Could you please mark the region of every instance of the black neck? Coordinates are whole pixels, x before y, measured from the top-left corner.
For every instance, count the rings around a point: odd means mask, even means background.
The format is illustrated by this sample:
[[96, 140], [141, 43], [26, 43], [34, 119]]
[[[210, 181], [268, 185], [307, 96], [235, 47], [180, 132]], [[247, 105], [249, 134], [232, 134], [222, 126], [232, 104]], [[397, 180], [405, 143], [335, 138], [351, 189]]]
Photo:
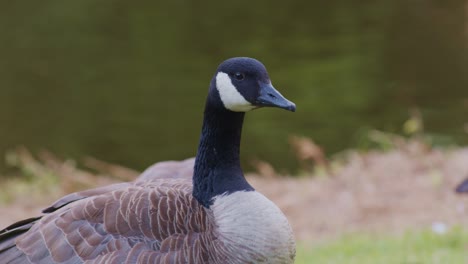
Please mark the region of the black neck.
[[250, 191], [254, 190], [246, 181], [241, 168], [239, 156], [241, 133], [244, 116], [244, 112], [233, 112], [225, 109], [222, 105], [214, 103], [209, 96], [206, 104], [202, 131], [198, 151], [195, 163], [193, 179], [193, 195], [204, 207], [209, 208], [212, 203], [212, 198], [217, 195], [230, 193], [241, 190]]

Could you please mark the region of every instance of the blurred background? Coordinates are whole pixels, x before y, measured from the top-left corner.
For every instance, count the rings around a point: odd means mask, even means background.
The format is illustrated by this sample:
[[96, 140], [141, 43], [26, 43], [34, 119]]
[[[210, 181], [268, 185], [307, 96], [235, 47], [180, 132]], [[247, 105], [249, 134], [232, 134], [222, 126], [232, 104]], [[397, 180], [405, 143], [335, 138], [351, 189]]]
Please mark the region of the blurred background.
[[277, 110], [257, 111], [247, 117], [242, 148], [244, 162], [253, 159], [267, 160], [282, 169], [294, 171], [297, 165], [292, 155], [287, 155], [289, 134], [311, 136], [329, 155], [353, 147], [368, 147], [363, 137], [371, 128], [403, 134], [402, 125], [409, 119], [411, 109], [419, 109], [426, 132], [432, 136], [436, 144], [467, 144], [468, 135], [463, 126], [468, 122], [467, 25], [467, 1], [235, 1], [228, 4], [217, 1], [106, 1], [21, 1], [2, 2], [0, 13], [0, 153], [19, 144], [35, 150], [45, 148], [63, 156], [78, 157], [86, 154], [108, 161], [142, 169], [158, 160], [179, 159], [193, 156], [197, 146], [206, 92], [211, 78], [218, 64], [227, 58], [235, 56], [255, 57], [266, 65], [275, 86], [299, 107], [297, 113], [293, 114]]
[[[140, 171], [156, 161], [184, 159], [195, 155], [201, 126], [204, 103], [209, 83], [218, 64], [229, 57], [244, 56], [257, 58], [265, 64], [275, 87], [299, 107], [295, 114], [274, 109], [255, 111], [247, 115], [241, 150], [243, 166], [249, 171], [264, 175], [289, 174], [296, 177], [276, 181], [279, 185], [265, 190], [290, 218], [301, 245], [319, 238], [331, 239], [349, 231], [396, 233], [419, 227], [437, 231], [468, 226], [468, 208], [466, 197], [453, 196], [453, 188], [457, 182], [468, 176], [468, 102], [468, 0], [303, 1], [127, 1], [119, 0], [97, 1], [20, 0], [0, 2], [0, 154], [22, 145], [34, 154], [45, 149], [64, 159], [80, 159], [87, 156]], [[314, 256], [323, 256], [323, 261], [336, 254], [335, 249], [347, 248], [352, 255], [364, 243], [371, 253], [384, 249], [408, 252], [398, 263], [460, 263], [468, 247], [468, 234], [457, 229], [445, 238], [433, 237], [431, 232], [387, 240], [379, 244], [372, 238], [366, 242], [359, 237], [314, 249]], [[6, 182], [0, 197], [7, 204], [20, 200], [24, 207], [17, 217], [30, 216], [39, 205], [18, 198], [17, 194], [34, 192], [32, 188], [10, 181], [14, 168], [29, 176], [27, 182], [56, 194], [46, 204], [60, 195], [81, 188], [61, 185], [62, 191], [50, 191], [50, 186], [60, 180], [34, 180], [30, 175], [50, 174], [50, 163], [45, 169], [23, 150], [5, 157], [7, 161], [0, 163], [0, 175]], [[420, 258], [411, 258], [412, 244], [424, 249]], [[441, 247], [447, 250], [433, 258], [425, 259]], [[300, 196], [277, 196], [285, 189]], [[348, 151], [362, 154], [340, 159]], [[389, 263], [389, 258], [382, 262], [371, 258], [369, 263]], [[75, 175], [68, 170], [57, 175]], [[299, 263], [313, 263], [302, 257]], [[420, 245], [421, 240], [435, 242]], [[93, 186], [104, 183], [96, 179]], [[368, 263], [359, 258], [355, 263]]]

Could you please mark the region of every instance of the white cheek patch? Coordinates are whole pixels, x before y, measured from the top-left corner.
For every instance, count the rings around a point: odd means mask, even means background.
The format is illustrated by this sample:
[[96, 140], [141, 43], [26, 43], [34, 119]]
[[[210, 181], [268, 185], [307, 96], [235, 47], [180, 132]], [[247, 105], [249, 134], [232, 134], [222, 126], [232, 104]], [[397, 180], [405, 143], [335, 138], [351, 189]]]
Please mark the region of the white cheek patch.
[[246, 112], [256, 108], [256, 107], [246, 100], [238, 91], [232, 83], [230, 78], [227, 74], [223, 72], [219, 72], [216, 76], [216, 87], [220, 95], [221, 99], [223, 103], [226, 108], [232, 111], [239, 112]]

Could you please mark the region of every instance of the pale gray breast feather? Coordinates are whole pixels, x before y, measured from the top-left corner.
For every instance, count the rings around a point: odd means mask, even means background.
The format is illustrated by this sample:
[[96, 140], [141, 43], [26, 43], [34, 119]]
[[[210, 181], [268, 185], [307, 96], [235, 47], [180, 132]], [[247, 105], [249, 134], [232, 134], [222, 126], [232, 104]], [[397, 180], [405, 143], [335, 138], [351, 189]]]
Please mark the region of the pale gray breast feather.
[[214, 220], [216, 224], [216, 232], [219, 240], [223, 243], [224, 254], [228, 256], [228, 263], [241, 263], [252, 262], [253, 259], [255, 263], [293, 263], [295, 255], [295, 244], [292, 230], [285, 216], [277, 206], [260, 193], [254, 191], [246, 192], [240, 191], [227, 195], [223, 195], [215, 198], [212, 208]]

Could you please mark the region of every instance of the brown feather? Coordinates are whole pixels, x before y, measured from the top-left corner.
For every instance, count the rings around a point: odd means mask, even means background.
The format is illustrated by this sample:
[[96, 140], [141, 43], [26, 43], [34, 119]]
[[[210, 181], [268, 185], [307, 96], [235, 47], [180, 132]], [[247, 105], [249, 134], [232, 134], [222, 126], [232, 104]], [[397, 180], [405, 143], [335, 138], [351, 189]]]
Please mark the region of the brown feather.
[[152, 180], [138, 181], [132, 184], [120, 184], [69, 195], [58, 201], [48, 208], [49, 213], [30, 226], [30, 230], [16, 238], [16, 246], [19, 252], [25, 255], [34, 262], [65, 263], [91, 261], [90, 263], [104, 261], [124, 263], [135, 263], [141, 261], [151, 261], [159, 259], [160, 263], [186, 263], [202, 263], [208, 260], [208, 255], [198, 252], [209, 247], [201, 247], [203, 233], [209, 232], [212, 227], [207, 223], [206, 211], [191, 195], [191, 181], [186, 179], [160, 179], [156, 177]]

